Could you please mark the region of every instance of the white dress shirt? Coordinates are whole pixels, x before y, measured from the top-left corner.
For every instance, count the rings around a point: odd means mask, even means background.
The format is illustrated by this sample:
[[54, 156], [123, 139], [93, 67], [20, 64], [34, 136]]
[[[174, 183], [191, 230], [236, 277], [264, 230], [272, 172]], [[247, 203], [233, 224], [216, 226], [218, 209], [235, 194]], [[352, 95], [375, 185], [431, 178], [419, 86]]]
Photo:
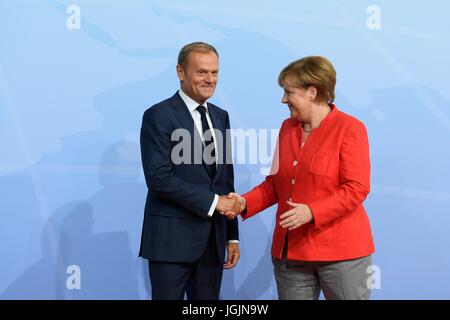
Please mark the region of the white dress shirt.
[[[196, 109], [199, 105], [198, 103], [188, 96], [180, 89], [179, 94], [182, 99], [185, 103], [190, 112], [200, 136], [203, 142], [203, 130], [201, 120], [201, 116], [200, 112]], [[216, 166], [217, 168], [218, 156], [218, 151], [217, 140], [215, 134], [209, 114], [208, 106], [206, 101], [203, 105], [206, 109], [206, 118], [211, 131], [214, 143], [214, 147], [216, 151], [215, 153], [216, 159]], [[213, 214], [219, 199], [219, 197], [216, 193], [215, 196], [207, 216], [211, 217]]]

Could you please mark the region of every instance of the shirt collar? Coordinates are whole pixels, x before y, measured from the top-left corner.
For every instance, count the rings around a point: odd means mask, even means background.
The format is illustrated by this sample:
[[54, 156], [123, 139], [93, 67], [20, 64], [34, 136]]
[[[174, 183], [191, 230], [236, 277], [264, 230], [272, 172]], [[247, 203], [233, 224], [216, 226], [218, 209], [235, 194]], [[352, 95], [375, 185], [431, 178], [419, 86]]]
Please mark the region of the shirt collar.
[[[179, 89], [179, 94], [182, 99], [185, 103], [190, 112], [192, 113], [199, 105], [197, 102], [184, 93], [182, 89]], [[205, 100], [205, 103], [201, 104], [201, 105], [205, 107], [208, 112], [207, 102]]]

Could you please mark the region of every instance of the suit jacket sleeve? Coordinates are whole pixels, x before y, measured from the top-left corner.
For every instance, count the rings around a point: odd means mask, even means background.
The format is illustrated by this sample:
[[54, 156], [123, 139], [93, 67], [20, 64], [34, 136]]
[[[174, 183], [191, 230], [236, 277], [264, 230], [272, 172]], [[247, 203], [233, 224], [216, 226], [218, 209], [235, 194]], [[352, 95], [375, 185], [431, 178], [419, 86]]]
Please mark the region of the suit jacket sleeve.
[[167, 120], [167, 114], [163, 114], [149, 109], [144, 113], [141, 130], [140, 140], [142, 161], [147, 188], [159, 196], [165, 198], [191, 212], [206, 217], [212, 203], [215, 195], [212, 191], [201, 188], [194, 184], [186, 182], [176, 175], [174, 170], [174, 166], [171, 160], [172, 143], [171, 139], [172, 127]]
[[[235, 192], [234, 185], [234, 172], [232, 160], [231, 136], [230, 131], [230, 122], [229, 117], [227, 112], [226, 114], [226, 135], [225, 133], [226, 141], [225, 139], [226, 147], [226, 155], [225, 159], [226, 163], [225, 162], [226, 170], [226, 183], [228, 192]], [[239, 240], [238, 221], [237, 217], [231, 220], [227, 220], [227, 232], [226, 239], [227, 241], [232, 240]]]
[[340, 169], [339, 173], [340, 179], [340, 186], [338, 190], [330, 196], [322, 198], [307, 204], [311, 208], [314, 218], [314, 226], [321, 227], [342, 216], [355, 210], [364, 200], [367, 196], [370, 190], [370, 171], [369, 148], [367, 133], [364, 126], [361, 122], [357, 121], [348, 128], [341, 146], [340, 157]]

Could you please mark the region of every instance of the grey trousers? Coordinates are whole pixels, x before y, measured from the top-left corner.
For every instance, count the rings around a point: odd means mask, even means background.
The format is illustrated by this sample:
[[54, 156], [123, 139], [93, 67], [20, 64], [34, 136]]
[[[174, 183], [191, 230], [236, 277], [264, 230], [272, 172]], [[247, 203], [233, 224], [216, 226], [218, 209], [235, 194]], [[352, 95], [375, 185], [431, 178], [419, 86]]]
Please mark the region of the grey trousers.
[[359, 259], [327, 262], [292, 261], [284, 259], [280, 260], [272, 258], [279, 300], [318, 300], [322, 289], [326, 300], [368, 300], [371, 292], [369, 277], [370, 279], [370, 274], [368, 269], [372, 264], [371, 255]]

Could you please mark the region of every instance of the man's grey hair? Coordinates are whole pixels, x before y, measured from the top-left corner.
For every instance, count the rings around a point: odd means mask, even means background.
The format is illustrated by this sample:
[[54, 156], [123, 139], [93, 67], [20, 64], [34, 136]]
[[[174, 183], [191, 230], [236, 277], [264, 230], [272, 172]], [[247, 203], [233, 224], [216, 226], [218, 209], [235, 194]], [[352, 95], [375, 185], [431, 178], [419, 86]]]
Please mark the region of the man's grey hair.
[[194, 42], [184, 46], [180, 51], [178, 57], [178, 64], [183, 68], [185, 67], [189, 54], [195, 51], [200, 52], [214, 52], [218, 58], [220, 56], [219, 55], [216, 49], [211, 45], [207, 43], [203, 42]]

